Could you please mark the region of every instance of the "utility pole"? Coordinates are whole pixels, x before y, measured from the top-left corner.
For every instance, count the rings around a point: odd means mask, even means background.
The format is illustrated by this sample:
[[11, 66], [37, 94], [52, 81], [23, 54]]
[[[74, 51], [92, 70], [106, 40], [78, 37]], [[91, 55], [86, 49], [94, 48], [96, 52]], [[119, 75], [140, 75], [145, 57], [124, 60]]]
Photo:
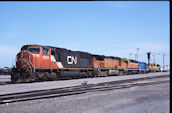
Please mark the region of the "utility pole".
[[135, 49], [137, 50], [137, 52], [135, 56], [135, 60], [138, 61], [138, 51], [140, 48]]
[[152, 52], [155, 54], [162, 55], [163, 57], [163, 67], [162, 67], [164, 71], [165, 69], [165, 55], [169, 55], [167, 54], [162, 53], [164, 54], [161, 53], [158, 53]]
[[163, 52], [163, 70], [165, 70], [165, 54]]
[[129, 54], [129, 59], [131, 59], [131, 57], [132, 53]]
[[155, 60], [156, 62], [155, 58], [155, 54], [153, 52], [153, 61], [154, 65], [156, 63]]
[[15, 66], [14, 65], [14, 60], [12, 60], [12, 64], [11, 67]]
[[150, 56], [151, 52], [147, 52], [148, 62], [148, 66], [150, 63]]

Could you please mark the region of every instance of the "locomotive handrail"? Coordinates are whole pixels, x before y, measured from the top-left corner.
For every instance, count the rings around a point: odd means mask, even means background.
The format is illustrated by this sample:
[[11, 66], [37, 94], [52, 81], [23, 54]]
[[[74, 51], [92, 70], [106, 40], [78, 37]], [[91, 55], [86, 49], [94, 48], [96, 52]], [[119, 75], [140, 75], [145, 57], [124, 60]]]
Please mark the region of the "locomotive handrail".
[[[30, 54], [29, 56], [29, 62], [32, 66], [34, 69], [35, 71], [35, 68], [33, 64], [31, 63], [30, 58]], [[31, 67], [31, 66], [30, 65], [30, 67]]]
[[19, 61], [26, 62], [31, 69], [30, 63], [29, 65], [28, 59], [16, 59]]

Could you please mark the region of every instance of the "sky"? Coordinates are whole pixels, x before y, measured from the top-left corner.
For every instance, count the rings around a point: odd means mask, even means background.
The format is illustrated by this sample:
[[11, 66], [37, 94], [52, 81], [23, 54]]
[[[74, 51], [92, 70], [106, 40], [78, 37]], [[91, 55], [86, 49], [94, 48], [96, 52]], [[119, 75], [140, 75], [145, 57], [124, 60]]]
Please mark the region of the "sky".
[[[165, 65], [170, 65], [170, 32], [169, 30], [170, 24], [169, 1], [98, 1], [57, 1], [45, 2], [41, 1], [33, 2], [29, 1], [17, 2], [7, 2], [0, 2], [0, 67], [12, 67], [15, 63], [16, 54], [20, 51], [20, 49], [23, 45], [30, 44], [34, 44], [52, 46], [65, 48], [76, 51], [82, 51], [100, 55], [113, 56], [135, 59], [136, 49], [139, 48], [138, 53], [138, 60], [141, 61], [147, 62], [147, 57], [146, 52], [150, 51], [156, 53], [167, 54], [165, 57]], [[163, 55], [155, 54], [155, 60], [151, 53], [151, 62], [155, 62], [163, 66]]]

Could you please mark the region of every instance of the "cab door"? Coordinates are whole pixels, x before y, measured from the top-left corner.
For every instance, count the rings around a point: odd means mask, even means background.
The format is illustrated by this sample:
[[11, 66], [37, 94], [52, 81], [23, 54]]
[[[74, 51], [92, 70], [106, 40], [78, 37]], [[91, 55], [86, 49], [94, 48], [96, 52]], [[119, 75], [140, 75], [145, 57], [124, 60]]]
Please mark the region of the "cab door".
[[42, 54], [42, 58], [41, 61], [40, 65], [41, 63], [40, 68], [45, 69], [49, 69], [50, 67], [50, 62], [51, 64], [50, 59], [51, 61], [50, 52], [50, 48], [48, 48], [42, 47], [42, 52], [41, 50]]

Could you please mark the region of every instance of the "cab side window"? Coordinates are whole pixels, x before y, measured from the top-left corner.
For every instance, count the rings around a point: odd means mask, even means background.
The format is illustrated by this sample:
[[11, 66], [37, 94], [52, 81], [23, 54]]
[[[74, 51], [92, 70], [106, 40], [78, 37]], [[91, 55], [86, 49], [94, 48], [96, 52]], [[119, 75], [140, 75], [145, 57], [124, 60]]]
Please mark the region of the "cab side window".
[[21, 50], [22, 52], [26, 52], [28, 47], [26, 46], [24, 46]]
[[51, 50], [51, 55], [53, 55], [55, 57], [56, 61], [60, 61], [60, 54], [55, 52], [54, 50]]
[[42, 54], [49, 54], [49, 49], [47, 48], [43, 48], [42, 50]]
[[55, 55], [55, 52], [53, 51], [51, 51], [51, 55]]

